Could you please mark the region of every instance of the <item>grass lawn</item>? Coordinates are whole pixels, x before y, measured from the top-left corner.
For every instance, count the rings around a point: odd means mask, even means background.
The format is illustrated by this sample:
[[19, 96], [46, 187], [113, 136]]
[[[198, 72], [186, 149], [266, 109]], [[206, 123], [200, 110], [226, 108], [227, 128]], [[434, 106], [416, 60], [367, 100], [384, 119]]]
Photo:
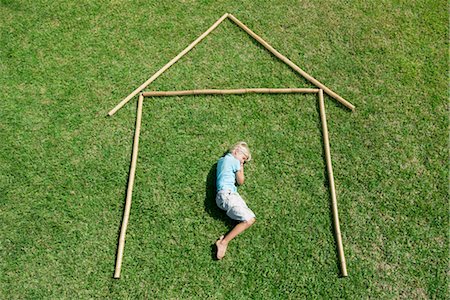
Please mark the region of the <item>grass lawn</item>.
[[[445, 299], [449, 298], [448, 89], [448, 4], [444, 1], [338, 1], [206, 1], [103, 1], [25, 1], [1, 0], [0, 5], [0, 191], [0, 299], [79, 299], [94, 298], [121, 299], [298, 299], [304, 298]], [[112, 279], [130, 162], [136, 111], [135, 98], [112, 117], [105, 116], [110, 109], [186, 47], [226, 12], [233, 14], [293, 62], [356, 106], [354, 113], [326, 95], [325, 99], [343, 240], [349, 276], [341, 279], [336, 251], [317, 99], [316, 95], [250, 95], [147, 98], [144, 103], [140, 145], [132, 207], [120, 280]], [[227, 19], [215, 31], [153, 83], [146, 90], [261, 87], [313, 87]], [[213, 261], [215, 239], [234, 226], [214, 204], [214, 165], [227, 147], [240, 139], [249, 142], [254, 160], [246, 166], [246, 183], [238, 190], [257, 215], [257, 223], [231, 243], [224, 261]]]

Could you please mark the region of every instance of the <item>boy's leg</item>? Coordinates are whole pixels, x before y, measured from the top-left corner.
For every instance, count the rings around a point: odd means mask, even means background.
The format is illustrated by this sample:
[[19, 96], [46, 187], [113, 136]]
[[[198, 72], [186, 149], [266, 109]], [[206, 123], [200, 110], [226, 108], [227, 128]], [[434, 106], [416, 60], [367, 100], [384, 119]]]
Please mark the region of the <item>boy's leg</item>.
[[222, 259], [225, 255], [228, 243], [238, 235], [250, 227], [254, 224], [256, 220], [255, 218], [252, 218], [248, 220], [240, 223], [235, 226], [226, 236], [222, 236], [216, 243], [217, 249], [217, 259]]

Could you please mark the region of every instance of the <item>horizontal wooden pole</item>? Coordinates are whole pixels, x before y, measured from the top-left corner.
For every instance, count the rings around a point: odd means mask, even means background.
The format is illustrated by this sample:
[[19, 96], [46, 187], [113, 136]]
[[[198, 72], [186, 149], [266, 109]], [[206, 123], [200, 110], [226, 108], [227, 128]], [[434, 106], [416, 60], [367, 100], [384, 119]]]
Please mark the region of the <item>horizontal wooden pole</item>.
[[173, 96], [199, 95], [218, 95], [241, 94], [253, 93], [258, 94], [269, 94], [292, 93], [318, 93], [320, 89], [310, 88], [247, 88], [243, 89], [214, 89], [192, 90], [168, 91], [156, 91], [144, 92], [142, 93], [144, 97], [150, 97]]
[[235, 17], [231, 14], [228, 14], [228, 18], [231, 20], [251, 36], [267, 49], [269, 51], [277, 57], [288, 65], [294, 70], [300, 74], [309, 81], [315, 85], [319, 88], [324, 90], [327, 94], [335, 99], [351, 110], [353, 111], [355, 109], [354, 105], [350, 103], [317, 80], [300, 68], [290, 60], [286, 57], [280, 53], [264, 40], [245, 25]]

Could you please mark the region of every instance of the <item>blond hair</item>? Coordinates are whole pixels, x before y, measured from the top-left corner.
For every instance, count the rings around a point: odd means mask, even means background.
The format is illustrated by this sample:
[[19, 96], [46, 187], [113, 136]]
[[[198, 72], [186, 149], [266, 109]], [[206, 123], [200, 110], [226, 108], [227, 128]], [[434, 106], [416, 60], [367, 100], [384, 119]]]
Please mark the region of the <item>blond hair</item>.
[[230, 154], [231, 153], [236, 150], [239, 151], [241, 151], [246, 157], [247, 155], [247, 162], [251, 160], [251, 153], [247, 143], [243, 141], [242, 141], [233, 145], [229, 150]]

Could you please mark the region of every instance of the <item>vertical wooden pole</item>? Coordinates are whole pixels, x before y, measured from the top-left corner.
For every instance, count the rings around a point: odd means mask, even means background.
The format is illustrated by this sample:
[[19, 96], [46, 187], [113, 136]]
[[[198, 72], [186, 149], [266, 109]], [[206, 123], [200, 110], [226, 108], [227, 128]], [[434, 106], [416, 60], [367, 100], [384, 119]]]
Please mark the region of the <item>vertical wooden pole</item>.
[[346, 263], [345, 259], [344, 252], [341, 235], [340, 228], [338, 213], [337, 201], [333, 174], [331, 158], [329, 141], [325, 109], [323, 93], [323, 89], [319, 89], [319, 104], [321, 121], [322, 123], [323, 137], [325, 152], [326, 162], [328, 174], [331, 193], [332, 207], [335, 234], [338, 252], [339, 257], [342, 276], [346, 277], [347, 275]]
[[129, 176], [125, 207], [120, 234], [116, 261], [116, 265], [115, 269], [114, 278], [120, 278], [121, 267], [124, 248], [126, 232], [130, 213], [132, 196], [137, 160], [138, 155], [139, 139], [141, 125], [142, 113], [143, 101], [143, 97], [142, 92], [139, 96], [137, 113], [135, 134], [132, 152], [132, 158]]

